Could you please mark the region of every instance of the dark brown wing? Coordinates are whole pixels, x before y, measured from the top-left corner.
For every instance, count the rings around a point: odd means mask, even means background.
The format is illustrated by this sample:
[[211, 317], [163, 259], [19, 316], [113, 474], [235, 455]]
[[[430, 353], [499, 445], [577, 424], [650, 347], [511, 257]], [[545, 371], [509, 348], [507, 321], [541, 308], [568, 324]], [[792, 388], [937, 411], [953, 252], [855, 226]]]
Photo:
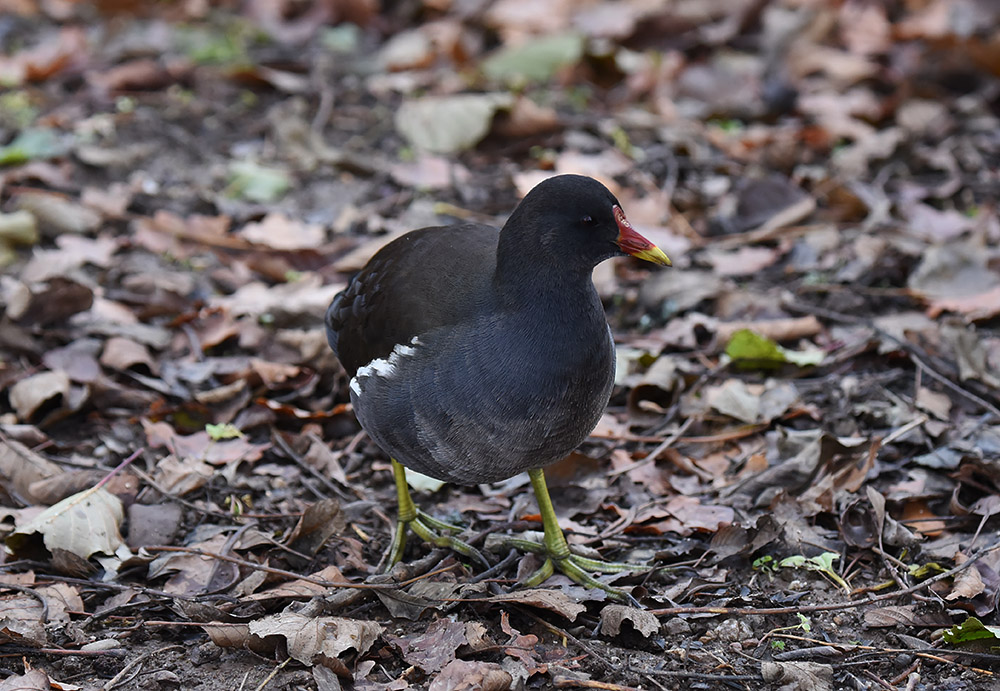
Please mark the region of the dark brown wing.
[[487, 297], [495, 266], [498, 229], [480, 224], [464, 224], [454, 226], [427, 228], [410, 232], [382, 248], [335, 298], [327, 311], [325, 319], [328, 342], [351, 378], [360, 368], [377, 358], [386, 358], [397, 344], [408, 344], [414, 337], [439, 327], [457, 323], [469, 318]]

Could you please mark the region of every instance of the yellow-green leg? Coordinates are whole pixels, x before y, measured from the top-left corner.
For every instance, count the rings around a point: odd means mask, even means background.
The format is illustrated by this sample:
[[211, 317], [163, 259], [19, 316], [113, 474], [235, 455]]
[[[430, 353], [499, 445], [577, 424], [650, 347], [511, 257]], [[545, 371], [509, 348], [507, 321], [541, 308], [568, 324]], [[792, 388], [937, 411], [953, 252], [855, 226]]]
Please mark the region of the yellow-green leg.
[[590, 572], [613, 573], [628, 571], [645, 571], [653, 568], [643, 565], [599, 560], [584, 557], [571, 553], [563, 532], [559, 525], [549, 494], [542, 469], [533, 469], [528, 472], [538, 503], [544, 531], [543, 544], [527, 540], [513, 538], [504, 540], [504, 544], [525, 551], [543, 555], [545, 560], [541, 567], [525, 581], [525, 585], [532, 587], [543, 583], [557, 568], [574, 581], [584, 586], [605, 590], [613, 599], [636, 604], [630, 593], [604, 584], [593, 577]]
[[488, 567], [489, 563], [479, 550], [447, 533], [454, 532], [461, 532], [461, 528], [436, 519], [417, 509], [409, 493], [404, 466], [395, 460], [391, 459], [397, 494], [398, 507], [397, 524], [389, 552], [389, 567], [401, 561], [405, 550], [407, 530], [411, 530], [424, 541], [437, 547], [448, 548], [465, 556], [475, 560]]

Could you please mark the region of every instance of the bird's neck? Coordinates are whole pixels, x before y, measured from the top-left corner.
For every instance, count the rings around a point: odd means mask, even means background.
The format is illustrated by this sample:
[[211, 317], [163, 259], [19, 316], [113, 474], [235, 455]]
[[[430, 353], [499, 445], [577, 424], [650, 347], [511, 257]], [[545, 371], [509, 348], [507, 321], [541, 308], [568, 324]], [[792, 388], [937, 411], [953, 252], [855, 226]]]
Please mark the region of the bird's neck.
[[603, 310], [592, 280], [592, 269], [576, 269], [566, 265], [550, 266], [516, 259], [497, 266], [493, 279], [495, 294], [502, 308], [506, 309], [553, 315], [561, 313], [573, 318], [579, 318], [587, 313], [604, 319]]

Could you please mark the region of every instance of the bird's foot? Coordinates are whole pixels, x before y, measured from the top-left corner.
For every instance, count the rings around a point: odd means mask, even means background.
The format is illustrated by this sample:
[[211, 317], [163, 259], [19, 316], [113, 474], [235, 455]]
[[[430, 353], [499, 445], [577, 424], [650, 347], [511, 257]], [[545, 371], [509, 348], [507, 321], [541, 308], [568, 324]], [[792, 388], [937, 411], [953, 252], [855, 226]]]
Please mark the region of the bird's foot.
[[418, 509], [411, 498], [406, 479], [405, 468], [394, 459], [391, 460], [397, 492], [398, 506], [397, 524], [388, 554], [388, 567], [390, 568], [401, 561], [405, 550], [407, 533], [410, 529], [425, 542], [438, 547], [450, 549], [480, 563], [488, 568], [489, 564], [480, 551], [451, 534], [461, 532], [462, 528], [437, 519]]
[[638, 564], [622, 562], [612, 562], [586, 557], [570, 552], [561, 531], [558, 536], [550, 539], [548, 533], [542, 543], [518, 538], [503, 538], [500, 542], [505, 547], [540, 555], [544, 560], [542, 565], [521, 583], [527, 587], [535, 587], [547, 580], [557, 569], [575, 582], [586, 587], [600, 589], [606, 592], [610, 598], [637, 607], [641, 607], [637, 600], [627, 591], [610, 586], [594, 578], [593, 573], [649, 572], [654, 567]]
[[389, 552], [389, 563], [390, 567], [401, 561], [405, 549], [407, 532], [411, 531], [425, 542], [437, 547], [449, 549], [476, 561], [488, 568], [490, 564], [479, 550], [451, 534], [461, 532], [462, 528], [435, 518], [419, 510], [414, 510], [412, 516], [399, 516]]

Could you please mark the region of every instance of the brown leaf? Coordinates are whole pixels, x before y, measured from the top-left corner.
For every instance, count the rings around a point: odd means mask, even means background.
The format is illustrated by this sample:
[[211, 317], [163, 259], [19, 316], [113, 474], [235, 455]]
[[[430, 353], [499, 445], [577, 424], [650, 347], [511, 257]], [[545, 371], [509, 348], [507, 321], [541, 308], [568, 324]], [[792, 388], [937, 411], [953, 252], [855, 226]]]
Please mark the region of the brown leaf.
[[569, 621], [574, 621], [579, 614], [586, 610], [586, 606], [573, 601], [566, 595], [560, 591], [535, 588], [531, 588], [495, 595], [488, 600], [503, 603], [516, 603], [528, 605], [552, 611], [562, 616]]
[[[67, 321], [70, 317], [91, 307], [94, 302], [94, 294], [91, 288], [64, 277], [55, 277], [48, 281], [28, 287], [21, 284], [14, 294], [4, 294], [7, 304], [7, 315], [13, 320], [26, 325], [48, 326]], [[15, 290], [16, 286], [12, 285], [4, 291]]]
[[[237, 572], [237, 566], [227, 562], [220, 562], [212, 557], [184, 552], [180, 553], [166, 552], [154, 559], [148, 567], [148, 577], [152, 579], [168, 573], [172, 574], [163, 587], [163, 591], [185, 597], [190, 597], [203, 593], [215, 581], [219, 573], [225, 573], [228, 578]], [[225, 534], [219, 533], [208, 539], [186, 546], [208, 553], [219, 553], [225, 550], [228, 538]]]
[[900, 625], [926, 627], [939, 627], [952, 625], [952, 618], [946, 612], [930, 610], [922, 605], [912, 605], [894, 606], [890, 605], [866, 611], [864, 618], [865, 627], [888, 627]]
[[761, 667], [761, 674], [765, 681], [778, 691], [832, 691], [833, 668], [829, 665], [812, 662], [762, 662]]
[[279, 213], [270, 213], [260, 221], [246, 224], [237, 233], [249, 242], [278, 250], [294, 250], [315, 248], [321, 246], [326, 240], [326, 234], [322, 226], [315, 224], [310, 224], [291, 218]]
[[428, 687], [428, 691], [507, 691], [513, 682], [512, 676], [497, 663], [459, 660], [453, 660], [445, 666], [441, 673], [433, 679]]
[[671, 498], [666, 505], [666, 510], [678, 520], [686, 529], [713, 532], [719, 529], [722, 525], [731, 524], [735, 518], [735, 514], [732, 508], [727, 506], [704, 505], [697, 497], [677, 496]]
[[85, 61], [88, 55], [88, 48], [86, 34], [81, 27], [65, 27], [58, 32], [43, 35], [43, 39], [31, 48], [24, 49], [11, 55], [0, 58], [0, 75], [4, 83], [11, 86], [29, 82], [39, 82], [47, 79], [75, 64]]
[[307, 507], [286, 540], [286, 544], [292, 549], [302, 554], [313, 555], [319, 551], [329, 538], [342, 533], [346, 527], [346, 520], [341, 509], [339, 501], [332, 498], [327, 498], [312, 504]]
[[393, 637], [388, 640], [397, 646], [407, 663], [418, 667], [428, 673], [437, 672], [454, 660], [457, 649], [466, 643], [466, 624], [445, 619], [438, 619], [431, 623], [423, 634], [413, 637]]
[[137, 365], [144, 365], [155, 374], [158, 369], [148, 350], [144, 345], [127, 338], [119, 337], [112, 337], [105, 342], [104, 349], [99, 362], [106, 367], [120, 371], [125, 371]]
[[29, 489], [33, 483], [60, 475], [62, 471], [60, 466], [52, 462], [15, 440], [10, 439], [5, 441], [0, 441], [0, 497], [5, 490], [13, 493], [15, 499], [22, 504], [32, 504], [35, 500]]
[[390, 169], [390, 174], [395, 182], [405, 187], [421, 190], [432, 190], [445, 189], [466, 183], [469, 177], [468, 169], [456, 162], [446, 157], [426, 154], [418, 154], [415, 160], [408, 162], [401, 162], [393, 164]]
[[983, 578], [976, 566], [972, 565], [957, 575], [954, 581], [951, 592], [944, 596], [947, 601], [954, 601], [960, 599], [972, 599], [984, 592], [986, 588]]
[[284, 613], [249, 622], [250, 633], [262, 643], [270, 637], [277, 636], [285, 639], [289, 656], [305, 665], [322, 664], [334, 668], [340, 655], [352, 649], [359, 655], [367, 652], [382, 633], [383, 628], [374, 622], [335, 617], [308, 617], [293, 613]]
[[10, 402], [21, 421], [27, 421], [47, 402], [57, 397], [61, 397], [66, 401], [70, 392], [70, 381], [66, 373], [60, 370], [39, 373], [21, 380], [12, 386], [9, 391]]
[[[124, 514], [121, 502], [118, 498], [101, 488], [93, 488], [69, 497], [47, 509], [26, 524], [18, 527], [7, 539], [7, 546], [17, 553], [37, 554], [37, 538], [41, 538], [45, 548], [52, 553], [59, 549], [85, 560], [96, 554], [123, 559], [129, 557], [130, 553], [119, 533]], [[112, 562], [105, 561], [106, 568], [111, 568]]]
[[20, 276], [21, 280], [30, 283], [41, 282], [64, 275], [86, 264], [90, 264], [104, 268], [110, 265], [112, 258], [119, 246], [115, 239], [108, 237], [102, 237], [94, 239], [74, 235], [62, 234], [55, 239], [59, 249], [35, 249], [29, 262], [22, 271]]
[[[327, 587], [303, 580], [296, 580], [280, 584], [267, 590], [247, 595], [245, 599], [249, 601], [262, 601], [288, 599], [305, 599], [325, 595], [331, 590]], [[335, 583], [347, 580], [336, 566], [330, 565], [320, 571], [310, 574], [311, 579], [320, 579]]]
[[645, 638], [647, 638], [660, 630], [660, 624], [656, 616], [646, 610], [620, 605], [611, 604], [604, 607], [601, 611], [601, 633], [610, 636], [617, 636], [621, 632], [623, 623], [628, 622], [634, 630]]
[[952, 311], [963, 315], [970, 321], [981, 321], [990, 319], [1000, 315], [1000, 284], [991, 289], [970, 295], [958, 297], [936, 299], [931, 301], [928, 310], [928, 315], [933, 318], [938, 317], [943, 311]]
[[60, 685], [56, 686], [46, 673], [37, 669], [26, 671], [25, 675], [13, 675], [0, 682], [0, 691], [50, 691], [54, 688], [64, 688]]
[[0, 643], [9, 642], [28, 644], [32, 646], [44, 646], [49, 642], [46, 631], [43, 606], [39, 599], [27, 593], [14, 592], [16, 593], [0, 596], [0, 631]]
[[947, 394], [936, 392], [926, 387], [920, 386], [917, 391], [915, 403], [918, 408], [930, 413], [940, 420], [948, 421], [951, 408], [951, 399]]
[[43, 355], [43, 363], [51, 370], [63, 370], [73, 382], [93, 383], [101, 378], [101, 369], [96, 356], [100, 348], [100, 343], [93, 339], [83, 339], [73, 342], [64, 347], [50, 350]]
[[734, 251], [725, 251], [713, 248], [708, 249], [705, 253], [705, 257], [712, 265], [717, 275], [724, 276], [751, 276], [774, 264], [782, 254], [782, 250], [764, 247], [742, 247]]

